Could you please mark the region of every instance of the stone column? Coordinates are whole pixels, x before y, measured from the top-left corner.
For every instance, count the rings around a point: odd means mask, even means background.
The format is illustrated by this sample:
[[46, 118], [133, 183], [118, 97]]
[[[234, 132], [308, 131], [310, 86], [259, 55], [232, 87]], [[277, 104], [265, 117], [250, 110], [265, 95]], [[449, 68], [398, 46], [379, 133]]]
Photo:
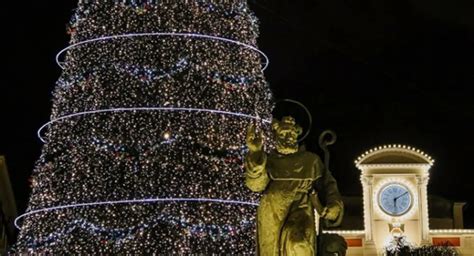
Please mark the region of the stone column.
[[430, 244], [429, 233], [429, 224], [428, 205], [427, 190], [427, 186], [429, 178], [427, 174], [424, 174], [426, 175], [416, 177], [418, 191], [419, 209], [419, 213], [421, 228], [421, 245], [423, 245]]
[[373, 193], [373, 176], [369, 175], [367, 176], [363, 174], [362, 173], [361, 179], [363, 187], [363, 196], [364, 218], [365, 240], [365, 242], [369, 244], [373, 244], [374, 243], [373, 238], [373, 211], [372, 207]]

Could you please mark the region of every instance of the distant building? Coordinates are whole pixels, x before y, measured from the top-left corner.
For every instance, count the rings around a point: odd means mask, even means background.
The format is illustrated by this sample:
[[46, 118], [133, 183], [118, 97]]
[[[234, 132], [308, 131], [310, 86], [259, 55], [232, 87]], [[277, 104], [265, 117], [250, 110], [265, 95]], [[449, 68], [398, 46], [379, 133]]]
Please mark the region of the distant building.
[[0, 255], [4, 255], [8, 246], [12, 244], [15, 237], [15, 230], [13, 222], [17, 215], [17, 210], [11, 185], [5, 159], [3, 156], [0, 156]]
[[361, 172], [362, 192], [363, 197], [344, 197], [345, 213], [341, 226], [337, 229], [325, 230], [326, 233], [336, 233], [344, 237], [349, 246], [347, 256], [378, 255], [383, 255], [384, 249], [395, 236], [404, 236], [414, 246], [433, 245], [449, 245], [453, 247], [462, 255], [474, 255], [474, 230], [463, 229], [463, 212], [464, 202], [453, 202], [437, 196], [428, 196], [427, 189], [430, 173], [430, 169], [434, 162], [432, 158], [421, 151], [411, 147], [400, 145], [386, 145], [369, 150], [358, 158], [355, 163], [357, 167]]

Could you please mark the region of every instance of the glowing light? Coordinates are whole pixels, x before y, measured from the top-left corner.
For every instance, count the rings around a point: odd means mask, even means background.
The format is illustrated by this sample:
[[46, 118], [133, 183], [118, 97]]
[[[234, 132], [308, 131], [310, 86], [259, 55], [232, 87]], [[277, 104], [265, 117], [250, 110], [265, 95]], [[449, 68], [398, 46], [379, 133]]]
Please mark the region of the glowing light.
[[29, 245], [36, 248], [54, 243], [66, 236], [77, 229], [85, 230], [89, 233], [95, 235], [100, 234], [99, 237], [107, 239], [113, 239], [115, 244], [122, 246], [123, 243], [136, 238], [144, 229], [153, 228], [159, 225], [159, 222], [166, 222], [171, 225], [177, 225], [187, 228], [191, 234], [199, 236], [206, 235], [216, 235], [225, 239], [230, 239], [234, 236], [239, 235], [235, 231], [244, 226], [250, 227], [252, 225], [247, 221], [241, 221], [239, 226], [235, 226], [227, 224], [221, 225], [198, 223], [192, 223], [185, 219], [183, 219], [177, 216], [164, 215], [160, 214], [156, 216], [153, 216], [152, 220], [132, 227], [109, 229], [81, 219], [75, 220], [69, 223], [66, 228], [58, 232], [48, 234], [46, 237], [37, 239], [40, 241], [31, 241]]
[[[238, 0], [204, 3], [200, 1], [147, 1], [143, 5], [128, 1], [83, 1], [79, 3], [69, 24], [70, 46], [56, 55], [58, 63], [64, 68], [52, 93], [51, 120], [38, 130], [38, 135], [45, 143], [31, 177], [32, 192], [27, 212], [15, 222], [21, 226], [14, 254], [85, 254], [135, 254], [139, 255], [170, 254], [188, 255], [195, 254], [255, 254], [255, 214], [258, 195], [250, 192], [242, 181], [242, 159], [245, 152], [245, 128], [250, 123], [257, 123], [268, 136], [271, 131], [271, 111], [274, 105], [272, 94], [262, 71], [268, 64], [268, 58], [257, 49], [258, 21], [246, 2]], [[268, 146], [273, 143], [269, 137]]]
[[266, 120], [259, 117], [258, 116], [254, 116], [247, 114], [226, 111], [211, 109], [187, 108], [163, 107], [137, 107], [133, 108], [119, 108], [105, 109], [95, 110], [80, 112], [60, 117], [54, 119], [41, 126], [39, 130], [37, 131], [37, 135], [40, 140], [45, 143], [46, 142], [41, 135], [43, 129], [52, 124], [59, 121], [74, 117], [92, 114], [110, 112], [122, 112], [145, 111], [176, 111], [199, 112], [206, 112], [211, 113], [228, 115], [247, 118], [253, 119], [267, 123], [271, 123], [271, 120]]
[[216, 40], [239, 45], [245, 47], [258, 53], [265, 59], [265, 62], [262, 71], [263, 71], [268, 67], [269, 63], [269, 59], [266, 54], [257, 48], [251, 45], [247, 44], [234, 40], [222, 37], [202, 34], [194, 33], [165, 32], [155, 32], [151, 33], [132, 33], [117, 35], [105, 36], [82, 41], [72, 44], [65, 48], [60, 51], [56, 56], [56, 61], [59, 66], [63, 69], [65, 68], [60, 60], [62, 54], [71, 49], [82, 45], [94, 42], [112, 40], [114, 39], [125, 38], [143, 37], [150, 36], [159, 36], [182, 37], [189, 37], [203, 39], [207, 39]]
[[327, 234], [331, 234], [348, 235], [363, 235], [365, 234], [365, 230], [323, 230], [323, 233]]
[[373, 201], [374, 209], [378, 214], [380, 216], [389, 221], [393, 221], [393, 216], [389, 215], [383, 210], [381, 208], [379, 204], [379, 196], [383, 188], [384, 188], [390, 184], [400, 184], [406, 187], [411, 195], [412, 199], [411, 205], [409, 209], [404, 214], [400, 216], [396, 216], [398, 221], [402, 221], [410, 218], [416, 214], [419, 206], [418, 194], [414, 184], [405, 179], [401, 178], [386, 178], [377, 183], [378, 184], [374, 187], [373, 194]]
[[428, 231], [430, 232], [428, 233], [433, 234], [445, 234], [443, 233], [450, 234], [474, 234], [474, 229], [432, 229]]
[[246, 202], [234, 200], [230, 200], [207, 198], [151, 198], [149, 199], [134, 199], [130, 200], [108, 201], [100, 202], [84, 203], [65, 205], [46, 208], [34, 210], [28, 212], [21, 215], [15, 219], [14, 223], [17, 228], [21, 229], [19, 225], [18, 226], [18, 221], [27, 216], [38, 213], [72, 208], [92, 206], [106, 205], [127, 204], [147, 203], [164, 202], [210, 202], [217, 203], [234, 204], [238, 204], [254, 206], [258, 206], [258, 203], [252, 202]]
[[131, 65], [123, 64], [121, 65], [117, 64], [113, 65], [115, 69], [119, 71], [128, 73], [135, 76], [141, 76], [139, 79], [146, 83], [149, 83], [154, 80], [158, 80], [162, 79], [166, 77], [170, 77], [180, 72], [181, 72], [187, 68], [189, 64], [186, 58], [183, 58], [178, 61], [173, 67], [168, 70], [160, 69], [156, 69], [149, 67], [144, 67], [135, 65]]
[[432, 157], [420, 150], [413, 147], [399, 144], [398, 145], [392, 144], [394, 145], [386, 145], [375, 147], [366, 151], [361, 155], [357, 157], [355, 161], [356, 165], [359, 169], [364, 166], [363, 161], [376, 154], [384, 152], [392, 151], [396, 150], [397, 151], [405, 152], [410, 154], [414, 154], [425, 160], [429, 166], [433, 165], [435, 161]]

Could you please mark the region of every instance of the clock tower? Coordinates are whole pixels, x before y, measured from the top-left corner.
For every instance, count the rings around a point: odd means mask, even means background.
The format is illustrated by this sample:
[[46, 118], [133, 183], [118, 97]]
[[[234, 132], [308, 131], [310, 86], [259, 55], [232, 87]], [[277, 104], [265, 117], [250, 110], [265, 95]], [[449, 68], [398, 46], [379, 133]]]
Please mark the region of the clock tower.
[[361, 180], [363, 188], [364, 223], [365, 224], [364, 255], [379, 255], [393, 236], [405, 236], [410, 243], [418, 245], [429, 244], [428, 210], [427, 199], [427, 185], [429, 177], [429, 170], [434, 162], [432, 158], [420, 150], [404, 145], [384, 145], [367, 151], [354, 162], [361, 173]]

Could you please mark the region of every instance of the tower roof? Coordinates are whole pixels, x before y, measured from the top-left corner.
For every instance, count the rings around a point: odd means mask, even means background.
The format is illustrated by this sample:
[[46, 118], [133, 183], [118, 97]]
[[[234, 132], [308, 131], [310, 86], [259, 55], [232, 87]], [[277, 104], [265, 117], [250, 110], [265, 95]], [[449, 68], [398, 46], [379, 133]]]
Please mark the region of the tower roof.
[[395, 165], [404, 165], [409, 164], [422, 165], [426, 165], [433, 166], [434, 160], [429, 155], [420, 150], [410, 146], [402, 145], [399, 144], [395, 145], [385, 145], [376, 147], [369, 150], [359, 156], [355, 162], [356, 166], [360, 169], [360, 165], [382, 165], [386, 164]]

